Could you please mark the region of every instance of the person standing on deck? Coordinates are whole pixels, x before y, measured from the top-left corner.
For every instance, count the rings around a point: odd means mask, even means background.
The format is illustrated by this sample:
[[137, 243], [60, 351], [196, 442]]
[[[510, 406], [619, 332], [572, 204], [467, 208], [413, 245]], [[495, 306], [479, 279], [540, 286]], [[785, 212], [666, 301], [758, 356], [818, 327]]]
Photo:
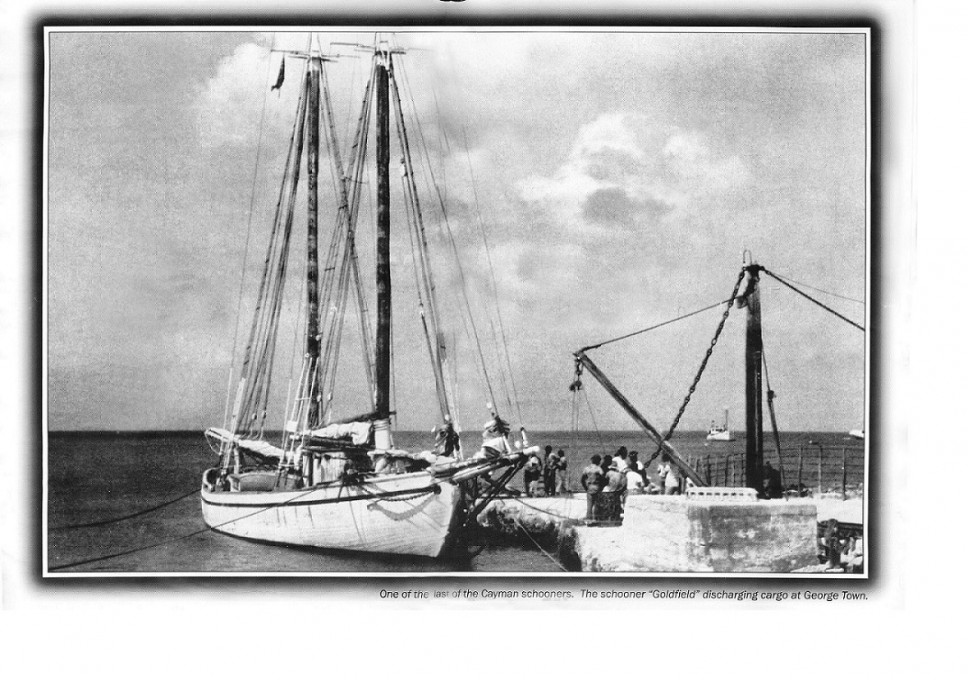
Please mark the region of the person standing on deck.
[[496, 414], [492, 420], [485, 424], [482, 434], [482, 446], [481, 451], [478, 455], [485, 458], [496, 458], [508, 453], [508, 445], [507, 438], [510, 432], [510, 425]]
[[583, 469], [580, 482], [586, 493], [587, 503], [586, 519], [590, 520], [594, 520], [598, 519], [598, 497], [604, 484], [604, 474], [600, 464], [602, 459], [598, 454], [591, 456], [591, 463]]

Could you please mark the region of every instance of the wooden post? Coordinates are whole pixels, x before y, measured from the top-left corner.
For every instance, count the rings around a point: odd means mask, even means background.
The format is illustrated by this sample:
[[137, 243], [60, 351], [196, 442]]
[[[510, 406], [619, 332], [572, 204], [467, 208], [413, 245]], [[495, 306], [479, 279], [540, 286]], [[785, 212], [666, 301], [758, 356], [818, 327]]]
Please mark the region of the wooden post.
[[822, 468], [824, 456], [823, 449], [821, 445], [819, 448], [818, 469], [818, 496], [823, 493], [823, 472]]
[[744, 297], [748, 312], [747, 319], [745, 360], [746, 372], [746, 441], [745, 486], [756, 490], [758, 494], [762, 492], [763, 444], [762, 384], [763, 347], [758, 280], [762, 267], [751, 263], [746, 268], [748, 279], [747, 287]]
[[797, 494], [800, 495], [802, 487], [803, 459], [804, 448], [802, 444], [799, 446], [798, 461], [797, 486]]

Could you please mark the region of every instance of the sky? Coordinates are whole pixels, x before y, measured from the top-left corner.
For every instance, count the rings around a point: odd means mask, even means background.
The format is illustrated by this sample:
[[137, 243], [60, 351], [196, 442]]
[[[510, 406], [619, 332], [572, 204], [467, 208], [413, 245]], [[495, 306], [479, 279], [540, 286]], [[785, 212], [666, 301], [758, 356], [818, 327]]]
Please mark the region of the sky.
[[[678, 316], [727, 298], [748, 252], [768, 269], [832, 294], [806, 290], [863, 326], [866, 279], [866, 177], [865, 36], [859, 33], [457, 32], [388, 35], [409, 50], [398, 73], [419, 122], [410, 128], [438, 182], [447, 217], [445, 226], [433, 191], [423, 196], [445, 321], [456, 334], [451, 354], [458, 373], [460, 426], [473, 432], [487, 419], [487, 395], [458, 308], [458, 268], [448, 251], [447, 228], [454, 236], [500, 411], [533, 430], [570, 427], [574, 350]], [[222, 424], [240, 310], [244, 330], [295, 107], [298, 64], [290, 61], [281, 93], [269, 93], [280, 63], [274, 48], [303, 48], [306, 33], [90, 33], [51, 35], [48, 156], [48, 399], [50, 429], [197, 429]], [[767, 278], [761, 286], [765, 351], [781, 429], [843, 431], [864, 426], [865, 335]], [[713, 311], [589, 353], [608, 376], [662, 430], [671, 422], [709, 346], [721, 312]], [[402, 228], [394, 233], [394, 401], [400, 429], [428, 429], [436, 422], [431, 376], [414, 314], [408, 242]], [[742, 429], [745, 310], [733, 310], [680, 427], [701, 430], [729, 408], [733, 426]], [[372, 34], [321, 34], [323, 48], [346, 55], [327, 67], [341, 136], [354, 124], [368, 57], [330, 42], [372, 42]], [[581, 428], [635, 429], [631, 419], [587, 376], [579, 410]], [[352, 330], [347, 337], [344, 413], [356, 413], [364, 398]], [[506, 329], [513, 381], [502, 379], [497, 311]], [[372, 232], [360, 226], [361, 266], [372, 270]], [[372, 224], [374, 211], [365, 199], [359, 224]], [[298, 309], [298, 285], [293, 284], [287, 311]], [[286, 375], [274, 383], [282, 402]]]

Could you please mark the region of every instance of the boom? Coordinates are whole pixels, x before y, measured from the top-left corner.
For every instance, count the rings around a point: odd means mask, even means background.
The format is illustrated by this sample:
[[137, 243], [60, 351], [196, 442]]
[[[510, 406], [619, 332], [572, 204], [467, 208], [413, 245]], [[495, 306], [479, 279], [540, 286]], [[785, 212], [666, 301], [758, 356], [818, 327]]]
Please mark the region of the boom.
[[678, 453], [630, 402], [614, 385], [585, 353], [581, 350], [574, 354], [577, 363], [588, 371], [646, 433], [669, 457], [675, 466], [689, 479], [697, 486], [706, 486], [706, 482]]

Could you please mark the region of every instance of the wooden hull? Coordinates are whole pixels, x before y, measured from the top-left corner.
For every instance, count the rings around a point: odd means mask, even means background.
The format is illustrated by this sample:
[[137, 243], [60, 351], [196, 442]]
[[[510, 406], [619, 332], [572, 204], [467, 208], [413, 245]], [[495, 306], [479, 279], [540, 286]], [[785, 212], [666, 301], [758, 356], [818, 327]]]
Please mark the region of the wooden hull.
[[204, 520], [211, 528], [233, 536], [275, 543], [318, 548], [438, 557], [447, 549], [455, 528], [461, 491], [455, 483], [435, 479], [428, 471], [406, 474], [371, 477], [358, 486], [344, 486], [337, 482], [305, 489], [280, 491], [214, 491], [203, 484], [201, 498]]

